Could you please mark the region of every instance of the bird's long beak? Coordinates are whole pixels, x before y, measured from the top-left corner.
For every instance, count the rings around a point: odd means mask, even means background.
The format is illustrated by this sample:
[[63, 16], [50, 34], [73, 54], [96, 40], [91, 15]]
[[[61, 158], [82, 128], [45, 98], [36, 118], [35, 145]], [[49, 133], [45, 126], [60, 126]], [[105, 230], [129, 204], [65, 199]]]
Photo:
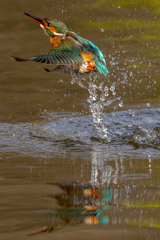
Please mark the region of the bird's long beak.
[[44, 25], [44, 24], [43, 20], [35, 16], [24, 12], [24, 14], [32, 19], [42, 25]]

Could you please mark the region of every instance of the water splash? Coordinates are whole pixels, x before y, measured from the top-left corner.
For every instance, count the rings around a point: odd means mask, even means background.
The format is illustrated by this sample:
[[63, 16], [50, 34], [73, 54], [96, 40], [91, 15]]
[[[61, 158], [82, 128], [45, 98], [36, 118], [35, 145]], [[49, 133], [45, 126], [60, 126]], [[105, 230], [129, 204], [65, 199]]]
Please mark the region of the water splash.
[[[100, 79], [98, 74], [94, 75], [90, 74], [88, 78], [85, 77], [81, 78], [77, 78], [77, 76], [76, 75], [72, 73], [72, 80], [71, 82], [72, 84], [76, 82], [79, 86], [88, 90], [89, 95], [88, 100], [90, 112], [92, 113], [94, 125], [93, 131], [92, 138], [96, 138], [105, 140], [110, 143], [114, 136], [110, 134], [104, 122], [103, 117], [104, 107], [110, 105], [114, 102], [121, 99], [120, 97], [116, 98], [115, 99], [116, 91], [115, 93], [115, 88], [116, 82], [112, 83], [111, 87], [109, 89], [105, 83], [104, 85], [105, 79], [104, 77]], [[109, 91], [111, 91], [113, 96], [111, 100], [109, 97]], [[119, 103], [122, 104], [122, 103], [123, 102]]]

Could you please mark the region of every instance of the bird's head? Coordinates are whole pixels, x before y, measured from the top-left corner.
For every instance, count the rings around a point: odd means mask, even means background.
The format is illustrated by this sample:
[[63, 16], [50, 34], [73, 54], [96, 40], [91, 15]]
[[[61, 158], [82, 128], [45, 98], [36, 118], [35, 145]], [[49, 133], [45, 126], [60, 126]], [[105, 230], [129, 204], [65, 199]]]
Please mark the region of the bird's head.
[[24, 14], [26, 15], [32, 19], [40, 24], [40, 27], [42, 27], [46, 34], [50, 36], [51, 37], [57, 36], [61, 36], [63, 37], [68, 30], [66, 25], [62, 22], [61, 22], [56, 19], [49, 18], [41, 19], [33, 15], [26, 13]]

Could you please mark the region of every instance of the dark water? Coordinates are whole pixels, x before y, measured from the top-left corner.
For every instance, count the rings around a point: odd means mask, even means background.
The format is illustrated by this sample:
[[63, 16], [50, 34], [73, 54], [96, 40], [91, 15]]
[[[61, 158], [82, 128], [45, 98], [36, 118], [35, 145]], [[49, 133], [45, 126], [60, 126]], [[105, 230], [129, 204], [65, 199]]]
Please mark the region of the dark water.
[[[44, 233], [39, 234], [29, 237], [36, 239], [107, 239], [159, 239], [160, 232], [160, 187], [159, 183], [160, 165], [160, 73], [159, 69], [160, 35], [160, 5], [159, 1], [84, 1], [51, 1], [9, 0], [1, 4], [1, 43], [0, 114], [0, 239], [29, 239], [27, 235], [44, 229]], [[24, 16], [23, 11], [43, 18], [48, 17], [55, 17], [65, 22], [69, 29], [94, 42], [104, 53], [110, 74], [106, 77], [91, 75], [79, 80], [72, 77], [68, 74], [56, 73], [48, 73], [44, 71], [45, 65], [31, 62], [19, 63], [11, 61], [9, 56], [30, 57], [51, 50], [49, 40], [37, 24]]]

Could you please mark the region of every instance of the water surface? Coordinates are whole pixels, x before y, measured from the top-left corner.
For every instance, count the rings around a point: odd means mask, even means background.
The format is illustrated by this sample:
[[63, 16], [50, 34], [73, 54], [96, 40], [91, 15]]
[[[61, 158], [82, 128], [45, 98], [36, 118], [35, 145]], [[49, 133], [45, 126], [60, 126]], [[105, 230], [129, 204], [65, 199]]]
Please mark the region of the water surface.
[[[1, 4], [1, 46], [0, 113], [0, 207], [1, 211], [0, 224], [0, 239], [28, 239], [27, 235], [41, 230], [46, 226], [50, 227], [59, 226], [48, 233], [43, 233], [29, 237], [36, 239], [51, 239], [55, 238], [64, 239], [107, 239], [159, 239], [160, 215], [159, 173], [160, 159], [160, 83], [159, 58], [160, 46], [159, 42], [160, 18], [160, 8], [159, 1], [92, 1], [84, 1], [79, 2], [71, 1], [39, 1], [21, 0], [15, 1], [9, 0]], [[10, 56], [29, 57], [51, 50], [49, 40], [37, 24], [24, 16], [24, 11], [42, 18], [49, 17], [55, 17], [65, 22], [69, 29], [92, 41], [103, 51], [110, 74], [106, 77], [93, 75], [87, 76], [79, 81], [68, 74], [58, 73], [48, 73], [44, 71], [45, 65], [32, 62], [18, 63], [10, 60]], [[93, 201], [86, 199], [82, 190], [86, 183], [93, 190], [98, 189], [98, 198], [93, 194]], [[72, 188], [76, 182], [81, 190], [68, 192], [64, 189], [60, 189], [60, 184], [67, 184]], [[92, 211], [84, 212], [87, 206], [96, 206], [98, 212]], [[110, 188], [112, 198], [107, 198], [102, 195]]]

